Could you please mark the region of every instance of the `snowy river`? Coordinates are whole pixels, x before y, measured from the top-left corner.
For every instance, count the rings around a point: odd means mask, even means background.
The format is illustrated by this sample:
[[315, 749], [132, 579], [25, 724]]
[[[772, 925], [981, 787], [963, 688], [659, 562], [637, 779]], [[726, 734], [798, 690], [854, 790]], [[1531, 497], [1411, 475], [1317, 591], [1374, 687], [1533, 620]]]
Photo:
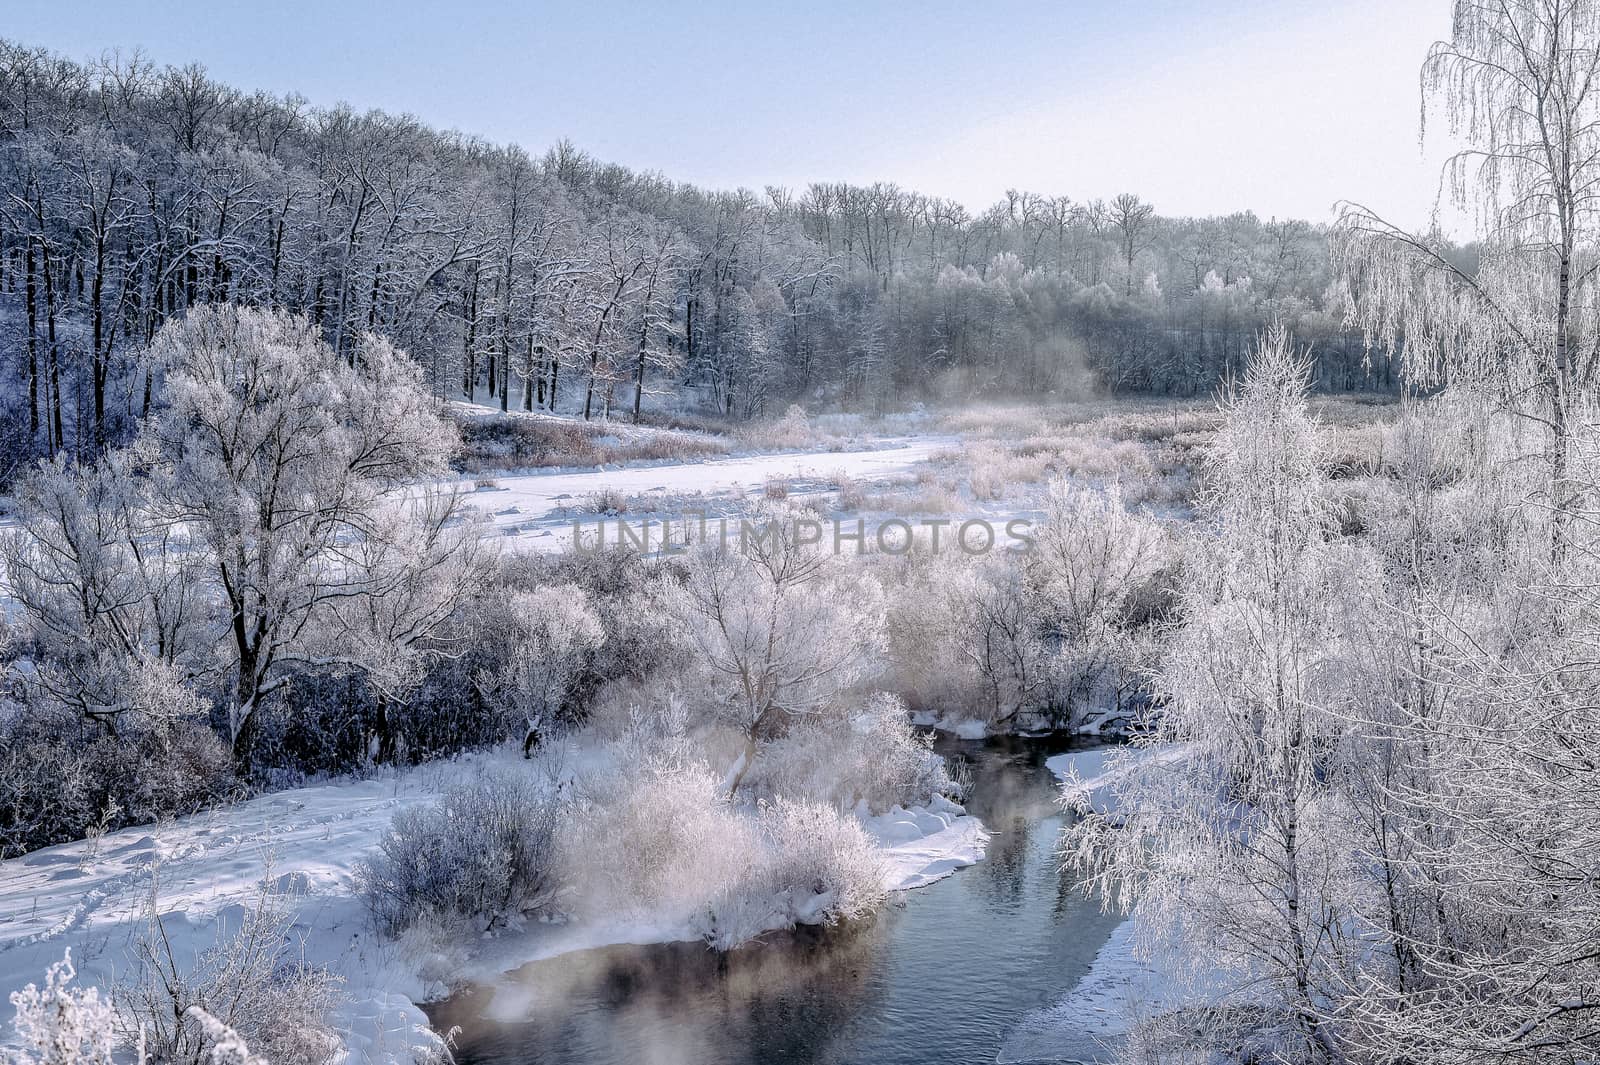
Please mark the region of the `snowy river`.
[[[874, 919], [853, 926], [779, 934], [724, 956], [695, 943], [613, 947], [564, 955], [529, 965], [506, 978], [510, 985], [498, 1010], [492, 988], [465, 992], [429, 1011], [437, 1028], [459, 1025], [457, 1062], [526, 1065], [991, 1065], [1035, 1012], [1059, 1002], [1081, 979], [1119, 921], [1079, 893], [1055, 854], [1063, 819], [1045, 757], [1071, 748], [1065, 740], [941, 741], [942, 754], [970, 763], [974, 786], [966, 804], [992, 831], [986, 861], [899, 897]], [[1093, 1059], [1096, 1048], [1086, 1037], [1082, 1046], [1052, 1044], [1050, 1060]]]

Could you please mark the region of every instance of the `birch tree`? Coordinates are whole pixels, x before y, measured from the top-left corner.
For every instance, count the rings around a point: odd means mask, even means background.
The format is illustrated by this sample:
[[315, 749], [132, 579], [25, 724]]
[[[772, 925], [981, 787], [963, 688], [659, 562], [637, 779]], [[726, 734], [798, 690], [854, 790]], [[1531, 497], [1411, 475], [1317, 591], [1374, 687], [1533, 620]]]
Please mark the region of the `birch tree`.
[[1334, 249], [1352, 318], [1376, 344], [1401, 354], [1413, 383], [1426, 387], [1448, 382], [1487, 390], [1506, 410], [1544, 426], [1549, 483], [1543, 503], [1552, 513], [1552, 547], [1558, 557], [1564, 550], [1572, 513], [1582, 506], [1583, 491], [1569, 478], [1574, 412], [1593, 397], [1600, 355], [1600, 114], [1600, 6], [1592, 0], [1454, 0], [1451, 38], [1434, 44], [1422, 69], [1425, 115], [1441, 116], [1458, 149], [1446, 165], [1444, 181], [1450, 200], [1477, 221], [1478, 257], [1475, 266], [1461, 261], [1438, 232], [1408, 233], [1359, 205], [1346, 205], [1335, 234]]
[[1336, 699], [1336, 627], [1328, 603], [1340, 565], [1328, 542], [1330, 527], [1315, 487], [1321, 476], [1304, 395], [1307, 367], [1280, 330], [1261, 344], [1210, 454], [1215, 485], [1204, 502], [1215, 522], [1214, 538], [1193, 561], [1184, 610], [1189, 623], [1171, 651], [1164, 679], [1173, 698], [1138, 746], [1180, 752], [1180, 764], [1136, 750], [1127, 760], [1132, 780], [1119, 797], [1120, 814], [1089, 813], [1068, 838], [1100, 887], [1160, 925], [1196, 965], [1222, 965], [1230, 994], [1270, 1005], [1264, 1024], [1275, 1027], [1289, 1060], [1340, 1058], [1323, 1006], [1340, 981], [1340, 938], [1348, 912], [1338, 886], [1354, 877], [1336, 840], [1345, 812], [1325, 759], [1339, 741], [1340, 725], [1327, 709]]

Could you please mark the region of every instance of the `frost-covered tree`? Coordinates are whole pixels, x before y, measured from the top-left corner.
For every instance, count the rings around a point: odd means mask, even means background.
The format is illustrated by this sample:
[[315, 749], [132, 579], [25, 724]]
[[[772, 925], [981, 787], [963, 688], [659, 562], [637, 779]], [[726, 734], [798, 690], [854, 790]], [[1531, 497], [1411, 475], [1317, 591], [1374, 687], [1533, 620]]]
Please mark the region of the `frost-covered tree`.
[[[1339, 1056], [1322, 1007], [1338, 983], [1337, 948], [1347, 915], [1335, 886], [1351, 877], [1336, 839], [1345, 814], [1327, 761], [1342, 731], [1328, 705], [1337, 698], [1337, 633], [1328, 593], [1347, 565], [1328, 542], [1332, 528], [1320, 496], [1315, 433], [1305, 402], [1307, 365], [1280, 330], [1262, 341], [1210, 453], [1213, 484], [1204, 503], [1215, 524], [1214, 537], [1191, 558], [1184, 611], [1188, 623], [1169, 654], [1164, 679], [1172, 698], [1130, 757], [1131, 781], [1120, 797], [1121, 814], [1091, 813], [1073, 830], [1072, 841], [1102, 887], [1135, 902], [1197, 961], [1222, 965], [1232, 980], [1230, 993], [1266, 1006], [1292, 1059]], [[1173, 746], [1183, 754], [1177, 763], [1137, 749]]]
[[454, 492], [431, 484], [444, 474], [455, 436], [422, 388], [417, 366], [378, 337], [364, 334], [342, 358], [302, 318], [222, 304], [197, 308], [159, 333], [150, 354], [165, 381], [165, 398], [132, 446], [82, 470], [47, 464], [21, 492], [26, 521], [6, 549], [7, 573], [44, 654], [38, 681], [58, 699], [112, 729], [125, 711], [185, 705], [158, 697], [149, 708], [134, 703], [175, 683], [206, 678], [220, 658], [236, 756], [247, 766], [260, 702], [285, 684], [295, 669], [340, 668], [364, 671], [388, 695], [401, 694], [458, 598], [482, 579], [482, 547]]
[[31, 686], [115, 735], [130, 715], [149, 721], [196, 712], [196, 701], [183, 685], [204, 673], [208, 665], [207, 605], [198, 584], [199, 566], [186, 530], [157, 514], [149, 496], [149, 465], [138, 449], [110, 454], [92, 466], [70, 467], [61, 457], [44, 464], [18, 486], [19, 530], [0, 543], [8, 585], [40, 650], [29, 680]]
[[[1598, 692], [1592, 672], [1596, 625], [1594, 528], [1585, 520], [1573, 522], [1560, 563], [1552, 566], [1541, 516], [1518, 504], [1528, 491], [1524, 441], [1507, 420], [1481, 422], [1477, 406], [1448, 395], [1425, 406], [1420, 426], [1402, 425], [1401, 500], [1394, 520], [1372, 537], [1386, 559], [1387, 586], [1351, 605], [1356, 625], [1372, 631], [1350, 662], [1350, 697], [1341, 715], [1360, 741], [1344, 760], [1344, 785], [1363, 837], [1360, 853], [1373, 881], [1362, 920], [1369, 949], [1354, 954], [1348, 994], [1336, 1004], [1347, 1043], [1357, 1056], [1393, 1055], [1417, 1062], [1480, 1060], [1583, 1060], [1596, 1053], [1593, 937], [1600, 901], [1594, 889], [1597, 794], [1593, 771], [1600, 749], [1592, 712]], [[1593, 429], [1575, 429], [1571, 478], [1589, 492], [1596, 486]], [[1486, 423], [1496, 440], [1473, 456], [1460, 440], [1483, 433]]]
[[508, 649], [505, 663], [479, 678], [479, 686], [513, 725], [521, 726], [526, 754], [540, 741], [541, 732], [561, 722], [572, 704], [580, 677], [607, 639], [605, 629], [588, 593], [575, 584], [556, 584], [516, 593], [507, 602]]
[[1034, 549], [1024, 559], [1028, 592], [1040, 636], [1055, 647], [1051, 714], [1060, 721], [1073, 720], [1097, 696], [1106, 676], [1117, 672], [1120, 661], [1133, 657], [1135, 642], [1128, 630], [1157, 620], [1168, 591], [1160, 582], [1174, 554], [1164, 529], [1152, 519], [1128, 512], [1120, 487], [1103, 490], [1084, 489], [1059, 480], [1051, 485], [1043, 520], [1034, 533]]
[[1402, 354], [1412, 382], [1424, 387], [1444, 382], [1482, 387], [1508, 409], [1546, 427], [1549, 484], [1544, 504], [1553, 511], [1553, 548], [1561, 553], [1573, 512], [1582, 508], [1581, 490], [1570, 478], [1572, 435], [1579, 406], [1595, 397], [1600, 341], [1600, 94], [1600, 4], [1582, 0], [1454, 0], [1451, 38], [1433, 45], [1422, 72], [1426, 103], [1442, 112], [1459, 147], [1444, 173], [1453, 202], [1473, 214], [1479, 228], [1475, 262], [1449, 247], [1439, 233], [1408, 234], [1359, 206], [1347, 206], [1335, 234], [1334, 250], [1352, 317], [1374, 341]]
[[[455, 436], [421, 386], [418, 368], [381, 338], [366, 335], [353, 348], [348, 359], [324, 343], [307, 321], [282, 313], [213, 304], [168, 325], [157, 337], [151, 356], [165, 369], [167, 404], [153, 419], [140, 444], [155, 454], [153, 504], [165, 521], [185, 527], [201, 549], [207, 588], [218, 598], [220, 640], [233, 673], [228, 711], [236, 753], [248, 764], [259, 703], [286, 681], [290, 667], [357, 664], [345, 636], [357, 630], [341, 611], [353, 601], [395, 604], [416, 588], [419, 579], [457, 564], [471, 534], [449, 529], [459, 503], [447, 491], [425, 487], [444, 473]], [[382, 627], [413, 642], [441, 620], [452, 600], [448, 586], [416, 601]], [[444, 491], [425, 507], [411, 501]], [[419, 521], [434, 533], [410, 536]]]
[[690, 561], [690, 570], [678, 608], [708, 683], [709, 711], [739, 732], [745, 747], [730, 777], [729, 794], [735, 794], [763, 744], [778, 736], [795, 719], [843, 709], [838, 698], [867, 677], [885, 646], [883, 594], [874, 577], [849, 570], [841, 558], [819, 548], [821, 527], [808, 512], [788, 507], [771, 507], [749, 525], [739, 544], [701, 551]]

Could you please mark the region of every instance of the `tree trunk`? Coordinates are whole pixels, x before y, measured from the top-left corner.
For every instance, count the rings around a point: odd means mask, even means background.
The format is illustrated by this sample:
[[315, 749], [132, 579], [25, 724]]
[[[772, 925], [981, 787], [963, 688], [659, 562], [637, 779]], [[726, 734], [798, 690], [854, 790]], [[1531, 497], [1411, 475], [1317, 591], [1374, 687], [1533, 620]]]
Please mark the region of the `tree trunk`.
[[646, 367], [646, 360], [648, 325], [646, 324], [641, 329], [636, 370], [636, 385], [633, 409], [633, 420], [635, 424], [639, 423], [641, 415], [642, 393]]
[[39, 362], [37, 348], [37, 319], [38, 315], [36, 269], [34, 241], [30, 238], [25, 251], [25, 298], [27, 325], [28, 382], [30, 411], [30, 430], [33, 437], [37, 438], [40, 425], [39, 386]]
[[[531, 412], [533, 408], [533, 399], [535, 384], [536, 369], [535, 360], [535, 346], [530, 332], [527, 343], [527, 353], [526, 368], [522, 391], [523, 395], [522, 408], [524, 412]], [[538, 384], [542, 392], [542, 379]]]
[[54, 283], [48, 253], [44, 256], [43, 269], [45, 288], [46, 317], [53, 427], [54, 436], [52, 450], [64, 447], [63, 417], [60, 390], [59, 357], [56, 323], [57, 316]]

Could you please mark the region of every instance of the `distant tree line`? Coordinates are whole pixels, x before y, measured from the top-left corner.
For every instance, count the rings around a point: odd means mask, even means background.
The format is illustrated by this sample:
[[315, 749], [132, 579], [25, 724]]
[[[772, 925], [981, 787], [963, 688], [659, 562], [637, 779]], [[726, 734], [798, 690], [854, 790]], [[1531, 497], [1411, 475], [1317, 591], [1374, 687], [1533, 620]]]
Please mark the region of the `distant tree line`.
[[99, 452], [147, 410], [158, 382], [132, 358], [168, 319], [197, 304], [221, 301], [286, 308], [311, 318], [337, 353], [350, 355], [363, 332], [379, 333], [418, 359], [436, 395], [489, 398], [503, 408], [637, 417], [651, 393], [669, 393], [727, 417], [748, 418], [791, 402], [871, 409], [906, 400], [1092, 390], [1197, 394], [1237, 370], [1248, 340], [1274, 319], [1314, 344], [1316, 387], [1332, 390], [1393, 388], [1387, 356], [1372, 359], [1326, 299], [1330, 278], [1325, 228], [1295, 220], [1164, 218], [1133, 194], [1091, 203], [1014, 191], [984, 213], [885, 184], [714, 192], [594, 160], [563, 141], [540, 157], [398, 116], [232, 89], [195, 66], [159, 68], [135, 54], [82, 62], [0, 41], [0, 354], [8, 456]]

